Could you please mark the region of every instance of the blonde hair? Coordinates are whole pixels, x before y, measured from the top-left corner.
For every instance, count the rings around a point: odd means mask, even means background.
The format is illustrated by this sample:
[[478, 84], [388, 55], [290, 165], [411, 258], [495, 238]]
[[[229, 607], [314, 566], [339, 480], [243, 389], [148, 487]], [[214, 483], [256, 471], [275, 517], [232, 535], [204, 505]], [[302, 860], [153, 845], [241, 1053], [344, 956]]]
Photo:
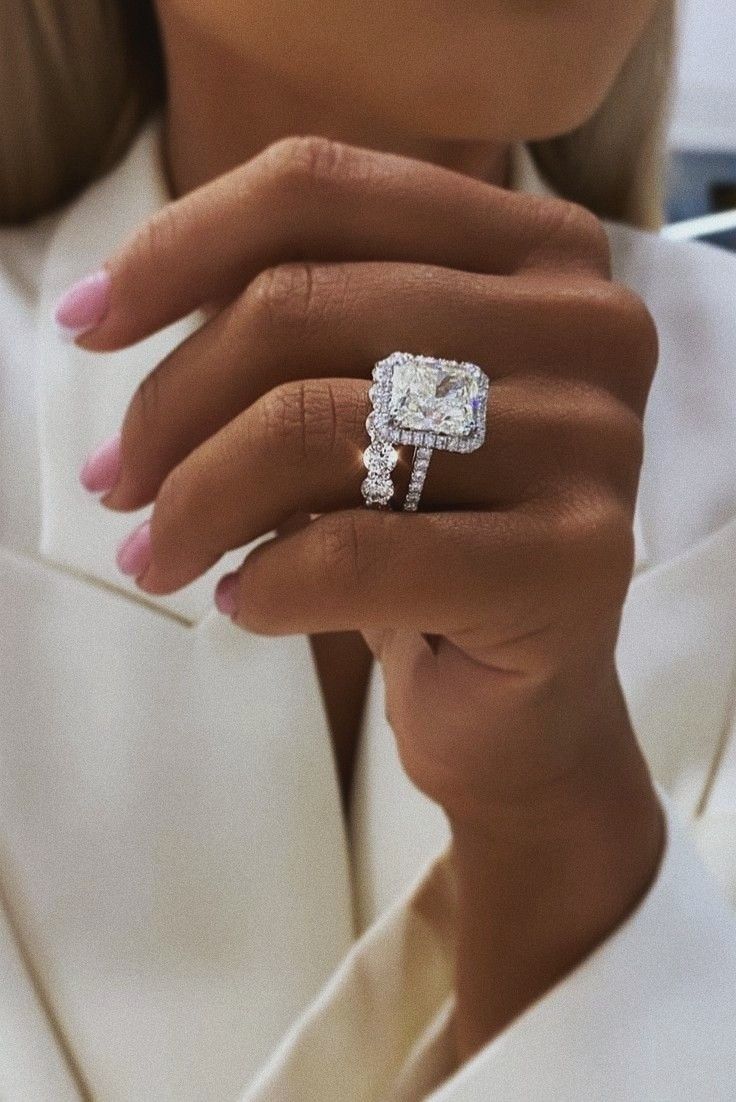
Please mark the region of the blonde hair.
[[[4, 0], [1, 22], [4, 47], [0, 75], [0, 222], [21, 223], [50, 211], [112, 167], [125, 153], [143, 120], [163, 98], [163, 64], [151, 0], [39, 0]], [[529, 145], [542, 173], [559, 193], [588, 207], [599, 215], [654, 229], [661, 223], [664, 125], [673, 36], [675, 0], [662, 0], [600, 109], [574, 133]]]

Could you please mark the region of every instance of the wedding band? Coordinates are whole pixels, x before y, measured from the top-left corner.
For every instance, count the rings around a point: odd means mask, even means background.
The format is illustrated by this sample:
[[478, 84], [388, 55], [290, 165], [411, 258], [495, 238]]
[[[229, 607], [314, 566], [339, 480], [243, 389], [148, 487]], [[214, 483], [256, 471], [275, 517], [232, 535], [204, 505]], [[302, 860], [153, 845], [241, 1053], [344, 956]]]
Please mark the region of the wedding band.
[[361, 486], [365, 504], [374, 508], [387, 508], [394, 493], [392, 472], [398, 460], [398, 452], [389, 444], [381, 440], [373, 433], [372, 426], [368, 429], [371, 442], [363, 454], [363, 461], [368, 473]]
[[489, 378], [478, 365], [403, 352], [395, 352], [376, 363], [373, 370], [373, 384], [368, 392], [373, 408], [365, 424], [371, 442], [363, 457], [368, 473], [362, 485], [365, 505], [387, 509], [394, 493], [392, 473], [398, 458], [397, 445], [414, 445], [410, 481], [403, 507], [404, 511], [417, 511], [432, 453], [434, 449], [468, 453], [482, 446], [485, 438]]

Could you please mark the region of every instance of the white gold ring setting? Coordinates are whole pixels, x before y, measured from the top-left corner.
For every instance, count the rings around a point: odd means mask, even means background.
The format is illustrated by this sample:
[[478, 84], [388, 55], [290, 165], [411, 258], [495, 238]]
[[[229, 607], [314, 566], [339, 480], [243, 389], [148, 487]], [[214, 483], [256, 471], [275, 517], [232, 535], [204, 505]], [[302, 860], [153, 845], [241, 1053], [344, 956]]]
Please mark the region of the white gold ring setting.
[[397, 445], [414, 446], [410, 480], [403, 509], [410, 512], [418, 509], [431, 456], [434, 449], [468, 453], [481, 447], [485, 438], [489, 379], [479, 365], [402, 352], [395, 352], [375, 364], [372, 383], [369, 393], [373, 409], [365, 424], [371, 442], [364, 455], [367, 474], [361, 488], [365, 505], [375, 508], [388, 508], [394, 493], [392, 472], [398, 460]]

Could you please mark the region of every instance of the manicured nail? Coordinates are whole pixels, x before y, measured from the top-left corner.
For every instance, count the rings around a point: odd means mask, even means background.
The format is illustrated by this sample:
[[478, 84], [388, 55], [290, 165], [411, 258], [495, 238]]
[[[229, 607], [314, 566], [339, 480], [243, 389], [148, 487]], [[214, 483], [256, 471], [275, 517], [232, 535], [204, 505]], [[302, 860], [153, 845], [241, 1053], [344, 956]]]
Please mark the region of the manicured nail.
[[150, 531], [150, 521], [146, 521], [133, 530], [118, 546], [116, 557], [117, 564], [123, 575], [138, 576], [150, 565], [152, 557]]
[[236, 592], [238, 580], [238, 573], [230, 573], [223, 576], [219, 581], [215, 590], [215, 603], [219, 611], [225, 615], [232, 616], [236, 608]]
[[102, 442], [86, 459], [79, 473], [80, 481], [86, 490], [93, 493], [107, 492], [113, 488], [119, 478], [121, 467], [121, 433], [117, 433]]
[[108, 270], [100, 269], [80, 279], [66, 290], [58, 301], [54, 311], [54, 318], [60, 335], [67, 340], [72, 340], [94, 328], [104, 317], [109, 307], [111, 278]]

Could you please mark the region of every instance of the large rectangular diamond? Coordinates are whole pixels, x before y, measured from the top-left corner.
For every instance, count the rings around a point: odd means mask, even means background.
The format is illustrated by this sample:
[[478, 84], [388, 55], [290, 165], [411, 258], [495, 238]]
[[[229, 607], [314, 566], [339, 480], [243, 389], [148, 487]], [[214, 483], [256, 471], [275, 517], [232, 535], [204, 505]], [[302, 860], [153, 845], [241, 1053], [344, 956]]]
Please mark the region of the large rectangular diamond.
[[479, 377], [460, 364], [426, 357], [415, 357], [397, 362], [393, 366], [389, 402], [389, 422], [392, 428], [456, 436], [467, 436], [472, 432], [476, 421], [476, 414], [481, 397]]

